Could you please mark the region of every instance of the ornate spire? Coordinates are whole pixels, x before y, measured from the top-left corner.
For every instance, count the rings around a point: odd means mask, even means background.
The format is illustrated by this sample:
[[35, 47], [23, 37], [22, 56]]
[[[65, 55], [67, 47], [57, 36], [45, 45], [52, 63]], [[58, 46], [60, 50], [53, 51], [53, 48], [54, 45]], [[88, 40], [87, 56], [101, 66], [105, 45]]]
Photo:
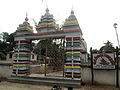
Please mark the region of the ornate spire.
[[25, 21], [27, 22], [29, 20], [27, 16], [28, 16], [27, 12], [26, 11], [26, 16]]
[[71, 11], [71, 15], [74, 15], [74, 11], [72, 9]]
[[49, 9], [47, 7], [46, 9], [46, 13], [49, 13]]

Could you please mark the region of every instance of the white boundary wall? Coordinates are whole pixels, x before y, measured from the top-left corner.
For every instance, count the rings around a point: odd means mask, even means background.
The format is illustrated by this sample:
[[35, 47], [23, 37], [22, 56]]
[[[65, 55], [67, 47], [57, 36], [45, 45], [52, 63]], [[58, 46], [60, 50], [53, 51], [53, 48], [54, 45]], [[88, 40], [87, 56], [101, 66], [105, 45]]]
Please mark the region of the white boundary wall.
[[[94, 84], [109, 85], [114, 85], [115, 87], [116, 83], [116, 70], [93, 70], [94, 76]], [[81, 72], [82, 76], [81, 74], [82, 81], [85, 83], [87, 83], [91, 84], [92, 76], [91, 71], [91, 67], [88, 65], [84, 65], [86, 66], [82, 65]], [[119, 87], [120, 85], [120, 69], [119, 71]]]

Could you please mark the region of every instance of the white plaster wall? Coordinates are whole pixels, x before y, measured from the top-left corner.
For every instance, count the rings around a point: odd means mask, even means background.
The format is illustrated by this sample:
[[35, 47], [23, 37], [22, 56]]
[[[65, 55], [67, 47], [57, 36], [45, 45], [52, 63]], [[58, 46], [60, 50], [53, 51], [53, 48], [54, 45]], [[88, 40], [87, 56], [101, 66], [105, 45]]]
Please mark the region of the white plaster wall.
[[117, 84], [116, 83], [116, 71], [114, 70], [94, 70], [94, 83], [99, 84], [113, 85]]
[[[116, 83], [116, 70], [94, 70], [94, 83], [96, 84], [100, 84], [103, 85], [101, 84], [106, 85], [114, 85], [115, 87]], [[82, 67], [81, 70], [81, 77], [83, 82], [86, 83], [91, 83], [91, 79], [92, 77], [91, 72], [91, 68], [89, 67]], [[119, 87], [120, 85], [120, 69], [119, 71]]]
[[92, 79], [91, 73], [91, 69], [87, 67], [82, 67], [81, 70], [81, 77], [83, 82], [87, 83], [91, 83], [91, 77]]
[[9, 78], [12, 74], [12, 66], [6, 65], [0, 65], [0, 77], [5, 77]]

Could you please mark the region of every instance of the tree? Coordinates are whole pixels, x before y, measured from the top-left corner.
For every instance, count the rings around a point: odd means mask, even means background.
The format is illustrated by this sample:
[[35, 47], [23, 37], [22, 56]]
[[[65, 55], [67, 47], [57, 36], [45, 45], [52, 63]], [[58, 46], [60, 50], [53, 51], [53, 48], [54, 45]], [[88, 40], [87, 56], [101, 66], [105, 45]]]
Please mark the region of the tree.
[[14, 37], [15, 33], [11, 33], [10, 35], [6, 32], [4, 32], [0, 34], [0, 39], [1, 37], [0, 44], [0, 59], [5, 59], [8, 52], [12, 51], [13, 49], [13, 47], [15, 47]]
[[95, 49], [93, 49], [92, 52], [95, 53], [99, 52], [99, 50]]
[[57, 68], [57, 67], [62, 65], [63, 63], [63, 58], [62, 58], [64, 55], [64, 49], [62, 44], [60, 43], [56, 43], [55, 39], [48, 39], [44, 40], [40, 40], [35, 49], [34, 48], [34, 52], [37, 52], [35, 53], [40, 54], [41, 51], [41, 55], [44, 57], [46, 57], [46, 53], [47, 53], [47, 57], [51, 58], [50, 59], [50, 60], [49, 66], [52, 66]]
[[7, 32], [3, 32], [0, 34], [0, 38], [5, 42], [7, 41], [9, 34]]
[[100, 51], [111, 52], [112, 52], [116, 49], [112, 46], [114, 45], [109, 41], [108, 40], [105, 44], [104, 42], [104, 47], [103, 45], [100, 49]]
[[7, 51], [8, 53], [9, 44], [5, 42], [0, 40], [0, 59], [4, 60], [6, 57]]
[[15, 33], [16, 32], [12, 33], [9, 35], [8, 36], [6, 39], [6, 42], [10, 43], [9, 44], [9, 51], [12, 51], [15, 46], [14, 35], [15, 37]]

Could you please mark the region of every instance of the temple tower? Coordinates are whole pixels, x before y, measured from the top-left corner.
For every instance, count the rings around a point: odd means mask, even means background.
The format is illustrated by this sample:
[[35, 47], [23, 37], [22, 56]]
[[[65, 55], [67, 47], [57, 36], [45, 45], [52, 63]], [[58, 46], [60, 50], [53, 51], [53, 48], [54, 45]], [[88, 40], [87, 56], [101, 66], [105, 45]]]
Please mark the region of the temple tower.
[[57, 26], [55, 22], [55, 19], [54, 19], [52, 14], [49, 13], [49, 9], [47, 7], [46, 12], [43, 16], [42, 15], [40, 20], [38, 24], [37, 26], [36, 24], [36, 29], [38, 33], [45, 32], [49, 32], [56, 31]]
[[70, 16], [66, 19], [64, 24], [63, 26], [63, 30], [66, 31], [72, 31], [77, 30], [80, 32], [78, 33], [67, 34], [65, 38], [66, 45], [65, 49], [66, 53], [66, 59], [64, 67], [65, 65], [65, 74], [64, 74], [66, 78], [74, 78], [72, 79], [79, 78], [80, 80], [81, 74], [81, 66], [80, 68], [81, 63], [81, 59], [82, 53], [81, 55], [81, 50], [86, 50], [86, 47], [82, 46], [82, 32], [79, 25], [75, 15], [74, 16], [74, 12], [72, 9], [71, 12]]
[[33, 27], [29, 25], [31, 24], [28, 23], [28, 18], [26, 15], [25, 22], [24, 20], [23, 24], [20, 24], [16, 31], [15, 42], [16, 42], [15, 53], [15, 57], [16, 57], [13, 63], [13, 76], [25, 76], [29, 74], [29, 71], [30, 67], [29, 69], [30, 54], [30, 48], [31, 40], [25, 38], [24, 36], [25, 36], [29, 35], [33, 33]]

